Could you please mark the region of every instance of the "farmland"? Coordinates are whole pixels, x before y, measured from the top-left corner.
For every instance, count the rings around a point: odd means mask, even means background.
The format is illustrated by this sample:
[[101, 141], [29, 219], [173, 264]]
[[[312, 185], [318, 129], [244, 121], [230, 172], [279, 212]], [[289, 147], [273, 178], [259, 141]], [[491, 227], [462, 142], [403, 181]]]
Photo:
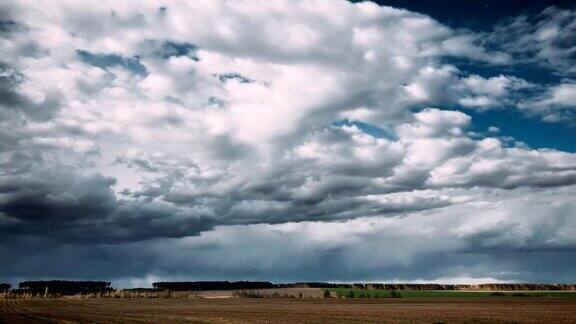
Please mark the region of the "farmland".
[[108, 323], [129, 322], [133, 323], [184, 322], [227, 323], [240, 323], [253, 322], [262, 323], [285, 322], [313, 323], [328, 322], [422, 322], [426, 323], [441, 322], [522, 322], [531, 323], [554, 322], [576, 322], [576, 298], [540, 298], [499, 297], [481, 298], [471, 297], [469, 298], [357, 298], [351, 299], [341, 298], [231, 298], [155, 298], [151, 299], [105, 298], [12, 299], [0, 300], [0, 322], [13, 323], [74, 322]]
[[473, 291], [451, 290], [394, 290], [360, 289], [336, 288], [330, 288], [329, 291], [338, 296], [349, 298], [389, 298], [393, 297], [408, 298], [482, 298], [505, 297], [548, 297], [565, 298], [576, 298], [576, 291], [544, 291], [540, 290], [536, 291]]
[[151, 288], [114, 289], [109, 282], [56, 281], [26, 281], [19, 284], [17, 289], [10, 290], [8, 285], [0, 295], [0, 323], [126, 323], [167, 323], [171, 322], [234, 323], [264, 323], [287, 322], [307, 323], [388, 322], [525, 322], [529, 323], [554, 322], [576, 322], [576, 291], [573, 285], [536, 285], [516, 284], [496, 286], [381, 284], [284, 283], [211, 281], [207, 282], [155, 282]]

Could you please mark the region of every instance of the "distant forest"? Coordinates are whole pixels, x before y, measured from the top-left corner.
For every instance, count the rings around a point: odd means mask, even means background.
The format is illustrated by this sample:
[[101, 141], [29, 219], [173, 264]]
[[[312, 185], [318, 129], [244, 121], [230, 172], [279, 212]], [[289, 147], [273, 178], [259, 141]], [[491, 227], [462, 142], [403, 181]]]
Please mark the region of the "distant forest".
[[242, 281], [233, 282], [225, 281], [194, 281], [192, 282], [157, 282], [153, 283], [153, 287], [160, 290], [181, 291], [191, 291], [214, 290], [229, 290], [252, 289], [257, 289], [274, 288], [278, 286], [270, 282]]
[[112, 291], [111, 282], [99, 281], [76, 281], [54, 280], [49, 281], [26, 281], [19, 283], [19, 291], [27, 292], [35, 294], [58, 294], [65, 295], [82, 294], [103, 292]]
[[11, 284], [5, 283], [0, 283], [0, 292], [6, 292], [10, 290], [11, 286]]
[[[401, 284], [367, 283], [341, 284], [318, 282], [278, 283], [255, 281], [187, 281], [183, 282], [153, 282], [153, 288], [140, 288], [122, 289], [126, 291], [156, 292], [163, 291], [195, 291], [218, 290], [238, 290], [280, 288], [336, 288], [390, 290], [449, 290], [472, 291], [525, 291], [529, 290], [570, 291], [576, 291], [576, 284], [537, 284], [533, 283], [495, 284], [463, 285], [439, 284]], [[13, 289], [9, 283], [0, 283], [0, 293], [28, 293], [38, 295], [46, 294], [71, 295], [109, 292], [116, 290], [111, 286], [111, 282], [103, 281], [80, 281], [51, 280], [47, 281], [26, 281], [19, 283], [18, 289]]]

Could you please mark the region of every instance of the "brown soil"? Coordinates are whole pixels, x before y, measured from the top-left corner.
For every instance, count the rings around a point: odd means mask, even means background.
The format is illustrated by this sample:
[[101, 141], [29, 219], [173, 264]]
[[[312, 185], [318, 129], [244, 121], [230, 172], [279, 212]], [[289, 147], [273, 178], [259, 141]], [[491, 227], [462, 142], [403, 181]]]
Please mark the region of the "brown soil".
[[350, 323], [383, 322], [404, 323], [408, 322], [429, 323], [479, 322], [484, 323], [520, 322], [531, 323], [576, 323], [576, 299], [534, 298], [492, 298], [486, 299], [465, 298], [461, 299], [305, 299], [262, 298], [258, 299], [194, 299], [178, 298], [156, 299], [58, 299], [0, 300], [0, 323], [75, 323], [79, 322], [102, 323], [146, 322], [151, 323], [181, 322], [222, 323], [284, 323], [288, 322], [301, 323], [328, 323], [341, 322]]

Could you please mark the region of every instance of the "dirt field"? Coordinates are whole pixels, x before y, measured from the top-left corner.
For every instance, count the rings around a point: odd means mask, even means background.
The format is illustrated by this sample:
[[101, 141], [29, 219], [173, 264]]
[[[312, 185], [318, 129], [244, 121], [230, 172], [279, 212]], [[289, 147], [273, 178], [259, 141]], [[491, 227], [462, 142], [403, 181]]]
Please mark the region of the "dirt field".
[[576, 299], [531, 298], [443, 299], [284, 299], [277, 298], [249, 299], [103, 299], [0, 300], [0, 323], [74, 323], [78, 322], [103, 323], [138, 322], [160, 323], [173, 322], [240, 323], [252, 322], [267, 323], [289, 322], [308, 323], [347, 322], [363, 323], [368, 322], [413, 322], [426, 323], [477, 322], [576, 323]]

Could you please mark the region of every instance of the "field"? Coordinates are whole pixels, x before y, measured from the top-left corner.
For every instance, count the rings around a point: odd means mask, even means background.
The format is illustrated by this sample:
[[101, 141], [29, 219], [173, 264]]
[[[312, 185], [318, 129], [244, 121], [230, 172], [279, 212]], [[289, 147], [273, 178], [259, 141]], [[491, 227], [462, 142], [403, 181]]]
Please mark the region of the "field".
[[[508, 291], [504, 292], [498, 291], [469, 291], [447, 290], [396, 290], [396, 296], [404, 298], [472, 298], [505, 297], [546, 297], [569, 298], [576, 298], [576, 291]], [[336, 288], [327, 289], [339, 296], [350, 298], [388, 298], [393, 296], [391, 290], [372, 290], [358, 289]]]
[[352, 299], [260, 298], [233, 299], [221, 298], [156, 298], [152, 299], [106, 298], [83, 299], [71, 298], [49, 299], [14, 299], [0, 300], [0, 323], [42, 323], [46, 322], [59, 323], [118, 323], [122, 322], [139, 323], [191, 322], [212, 323], [287, 323], [327, 323], [406, 322], [429, 323], [478, 322], [576, 323], [576, 298], [526, 298], [506, 297], [472, 298], [356, 298]]

